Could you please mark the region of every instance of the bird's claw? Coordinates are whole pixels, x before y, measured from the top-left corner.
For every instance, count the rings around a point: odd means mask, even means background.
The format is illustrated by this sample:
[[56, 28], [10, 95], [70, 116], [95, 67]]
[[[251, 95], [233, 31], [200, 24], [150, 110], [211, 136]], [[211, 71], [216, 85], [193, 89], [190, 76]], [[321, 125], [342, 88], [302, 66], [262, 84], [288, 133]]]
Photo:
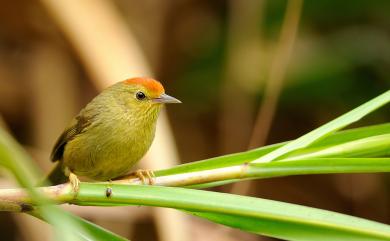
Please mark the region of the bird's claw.
[[78, 192], [80, 188], [80, 181], [77, 176], [77, 175], [73, 174], [75, 173], [70, 172], [69, 175], [69, 181], [72, 187], [72, 191], [75, 193], [79, 193]]
[[153, 185], [155, 182], [153, 178], [156, 176], [152, 170], [146, 170], [140, 169], [136, 171], [135, 170], [134, 176], [135, 176], [140, 179], [143, 184], [146, 184], [146, 178], [148, 179], [149, 185]]

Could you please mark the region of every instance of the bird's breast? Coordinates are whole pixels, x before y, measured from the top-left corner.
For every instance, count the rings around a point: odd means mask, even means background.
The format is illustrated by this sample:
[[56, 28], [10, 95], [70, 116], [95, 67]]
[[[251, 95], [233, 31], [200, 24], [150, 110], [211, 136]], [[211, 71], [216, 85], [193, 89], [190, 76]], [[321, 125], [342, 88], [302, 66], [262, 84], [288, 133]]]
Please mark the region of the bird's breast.
[[122, 119], [111, 122], [95, 123], [89, 127], [86, 131], [77, 136], [66, 145], [64, 155], [64, 164], [67, 166], [77, 175], [85, 176], [97, 180], [109, 180], [128, 173], [131, 169], [143, 156], [149, 148], [153, 140], [155, 132], [155, 123], [136, 123], [128, 119]]

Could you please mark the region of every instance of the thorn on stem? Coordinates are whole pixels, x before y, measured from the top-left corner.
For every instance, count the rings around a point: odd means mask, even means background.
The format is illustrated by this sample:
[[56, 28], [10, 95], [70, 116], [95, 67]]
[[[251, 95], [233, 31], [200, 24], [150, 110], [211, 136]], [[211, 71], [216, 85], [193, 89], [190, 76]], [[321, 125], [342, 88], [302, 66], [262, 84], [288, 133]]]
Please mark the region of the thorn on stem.
[[109, 187], [107, 188], [106, 189], [106, 193], [105, 193], [107, 198], [110, 198], [112, 195], [112, 189], [113, 188]]
[[20, 204], [21, 212], [29, 212], [34, 210], [34, 207], [31, 205], [26, 203], [22, 203]]

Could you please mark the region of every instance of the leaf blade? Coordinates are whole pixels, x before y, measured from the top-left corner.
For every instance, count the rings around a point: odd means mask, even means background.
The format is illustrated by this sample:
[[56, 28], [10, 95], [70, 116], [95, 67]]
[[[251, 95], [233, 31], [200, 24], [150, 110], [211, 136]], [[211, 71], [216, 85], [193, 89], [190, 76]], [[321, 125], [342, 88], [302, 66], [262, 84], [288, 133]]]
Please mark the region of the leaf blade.
[[[343, 240], [357, 240], [364, 235], [365, 239], [359, 240], [390, 240], [390, 226], [383, 224], [363, 219], [329, 211], [292, 204], [258, 198], [248, 197], [222, 193], [181, 188], [150, 186], [133, 186], [129, 189], [127, 185], [115, 184], [112, 185], [113, 195], [110, 199], [98, 195], [106, 188], [105, 184], [82, 183], [79, 195], [77, 198], [77, 204], [100, 203], [119, 205], [140, 205], [164, 207], [187, 211], [193, 213], [213, 214], [214, 219], [209, 216], [201, 215], [215, 222], [218, 217], [220, 222], [226, 225], [232, 226], [227, 217], [233, 218], [236, 220], [240, 219], [245, 221], [240, 228], [246, 231], [250, 231], [267, 235], [273, 237], [278, 237], [290, 240], [309, 240], [317, 235], [318, 232], [333, 232], [334, 237], [345, 238], [349, 238]], [[300, 232], [295, 232], [290, 228], [291, 233], [284, 231], [295, 224], [299, 228]], [[261, 225], [254, 227], [253, 220], [257, 223], [267, 222], [274, 225]]]
[[[207, 170], [207, 169], [218, 168], [242, 164], [246, 162], [250, 162], [290, 142], [283, 142], [285, 143], [280, 143], [262, 147], [244, 152], [231, 154], [194, 162], [183, 164], [167, 169], [155, 171], [156, 176], [170, 175], [196, 171]], [[328, 136], [312, 145], [313, 148], [319, 148], [325, 146], [335, 145], [360, 139], [383, 134], [390, 134], [390, 123], [385, 123], [376, 125], [351, 129], [349, 130], [341, 131]]]
[[289, 143], [253, 161], [254, 163], [269, 162], [274, 160], [281, 156], [286, 154], [292, 151], [300, 149], [308, 146], [323, 137], [343, 128], [348, 125], [359, 120], [371, 112], [390, 102], [390, 90], [389, 90], [373, 99], [337, 118], [304, 135]]

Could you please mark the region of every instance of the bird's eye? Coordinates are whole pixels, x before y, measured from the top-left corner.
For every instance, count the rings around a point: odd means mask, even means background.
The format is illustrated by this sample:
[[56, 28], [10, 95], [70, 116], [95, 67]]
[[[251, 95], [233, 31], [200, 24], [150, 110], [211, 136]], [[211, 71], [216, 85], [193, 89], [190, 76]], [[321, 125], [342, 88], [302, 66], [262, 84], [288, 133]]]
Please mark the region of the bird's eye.
[[143, 100], [147, 97], [146, 96], [143, 92], [137, 92], [136, 94], [136, 98], [139, 100]]

